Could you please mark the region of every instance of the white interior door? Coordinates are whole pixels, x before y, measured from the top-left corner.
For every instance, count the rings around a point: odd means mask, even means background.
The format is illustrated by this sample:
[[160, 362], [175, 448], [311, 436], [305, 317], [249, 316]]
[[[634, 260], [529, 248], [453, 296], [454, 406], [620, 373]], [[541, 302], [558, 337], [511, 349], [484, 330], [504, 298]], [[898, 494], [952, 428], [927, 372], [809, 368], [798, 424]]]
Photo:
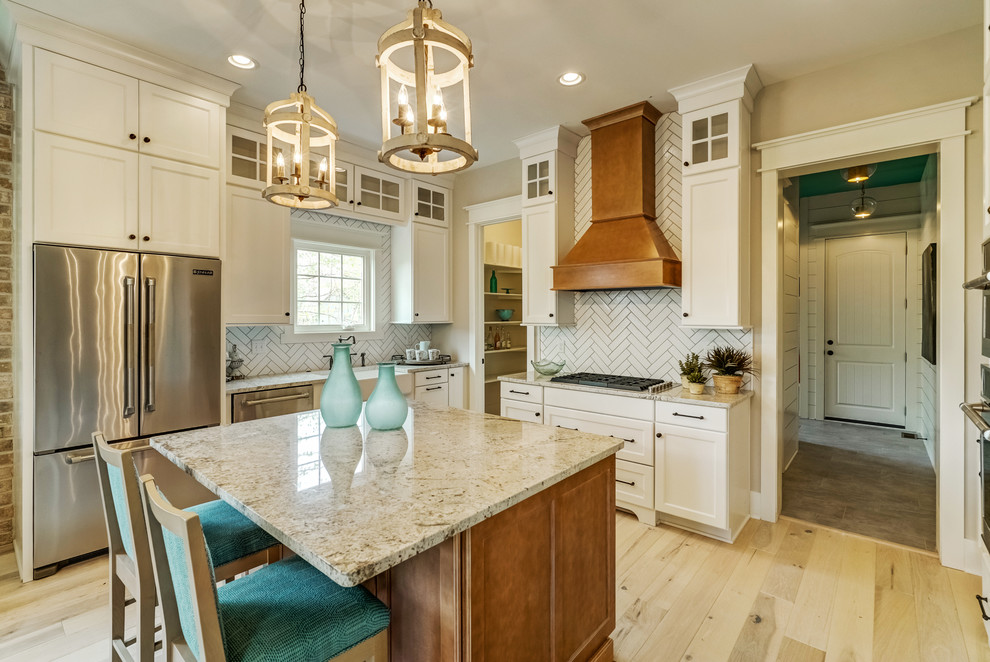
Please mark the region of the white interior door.
[[905, 425], [905, 398], [906, 354], [905, 330], [906, 294], [906, 234], [899, 233], [826, 240], [825, 347], [825, 417], [897, 426]]

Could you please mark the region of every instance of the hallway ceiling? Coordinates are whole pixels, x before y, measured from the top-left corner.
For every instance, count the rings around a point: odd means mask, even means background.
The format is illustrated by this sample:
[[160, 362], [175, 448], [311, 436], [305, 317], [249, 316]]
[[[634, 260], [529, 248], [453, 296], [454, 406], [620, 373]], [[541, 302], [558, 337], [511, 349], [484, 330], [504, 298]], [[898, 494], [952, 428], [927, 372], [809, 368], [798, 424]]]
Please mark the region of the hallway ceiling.
[[[865, 183], [866, 189], [885, 187], [920, 182], [928, 161], [933, 155], [923, 155], [877, 163], [876, 172]], [[840, 169], [804, 175], [799, 178], [799, 195], [803, 198], [846, 192], [860, 192], [860, 185], [847, 182], [842, 178]]]
[[[896, 0], [896, 12], [889, 3], [866, 3], [852, 0], [776, 1], [706, 0], [702, 2], [663, 0], [625, 0], [621, 2], [504, 0], [435, 0], [447, 20], [467, 32], [473, 41], [476, 65], [471, 75], [475, 141], [485, 165], [518, 155], [512, 140], [559, 123], [583, 132], [580, 120], [648, 98], [663, 112], [677, 108], [667, 89], [753, 62], [766, 85], [980, 23], [983, 10], [979, 0]], [[31, 0], [27, 4], [37, 10], [241, 84], [233, 99], [260, 109], [296, 89], [299, 4], [292, 0]], [[307, 84], [311, 93], [336, 119], [346, 140], [369, 148], [380, 143], [379, 75], [374, 63], [380, 33], [403, 18], [413, 0], [310, 0], [307, 9]], [[255, 70], [237, 70], [225, 61], [230, 53], [244, 53], [260, 63]], [[571, 70], [586, 73], [586, 83], [568, 89], [555, 82], [562, 72]], [[874, 30], [855, 29], [856, 24], [883, 26]]]

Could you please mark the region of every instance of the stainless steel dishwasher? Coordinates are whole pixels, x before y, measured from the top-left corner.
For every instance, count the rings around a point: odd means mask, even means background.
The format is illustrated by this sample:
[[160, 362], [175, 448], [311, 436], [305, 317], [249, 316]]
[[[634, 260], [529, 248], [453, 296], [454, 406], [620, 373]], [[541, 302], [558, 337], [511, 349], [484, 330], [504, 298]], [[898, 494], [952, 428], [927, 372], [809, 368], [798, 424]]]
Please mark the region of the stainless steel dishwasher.
[[308, 385], [260, 390], [252, 392], [233, 394], [231, 404], [232, 408], [231, 421], [235, 423], [311, 410], [315, 408], [313, 385]]

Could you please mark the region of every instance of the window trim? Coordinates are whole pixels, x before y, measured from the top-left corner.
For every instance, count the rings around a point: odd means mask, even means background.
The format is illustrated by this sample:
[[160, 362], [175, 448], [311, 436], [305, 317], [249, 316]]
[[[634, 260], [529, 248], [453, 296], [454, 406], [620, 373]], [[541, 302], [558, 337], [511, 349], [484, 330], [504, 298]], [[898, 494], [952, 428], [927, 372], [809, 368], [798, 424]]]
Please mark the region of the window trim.
[[[376, 332], [377, 324], [377, 315], [376, 250], [371, 248], [311, 240], [293, 237], [291, 255], [291, 281], [290, 298], [292, 309], [291, 325], [289, 332], [301, 342], [314, 342], [323, 340], [319, 336], [328, 336], [334, 334], [372, 334]], [[298, 277], [297, 266], [297, 254], [299, 250], [306, 250], [362, 257], [365, 261], [363, 291], [366, 323], [356, 327], [329, 325], [300, 325], [297, 319], [298, 315], [297, 288]]]

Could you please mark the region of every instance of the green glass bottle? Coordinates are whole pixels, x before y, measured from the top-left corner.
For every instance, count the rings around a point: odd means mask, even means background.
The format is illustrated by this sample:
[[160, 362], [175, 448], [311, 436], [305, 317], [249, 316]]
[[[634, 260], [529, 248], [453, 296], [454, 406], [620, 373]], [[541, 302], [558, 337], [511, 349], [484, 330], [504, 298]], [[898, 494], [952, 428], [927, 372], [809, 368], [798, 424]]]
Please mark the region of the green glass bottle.
[[497, 293], [498, 291], [497, 281], [496, 274], [495, 270], [493, 268], [489, 283], [489, 291], [492, 293]]

